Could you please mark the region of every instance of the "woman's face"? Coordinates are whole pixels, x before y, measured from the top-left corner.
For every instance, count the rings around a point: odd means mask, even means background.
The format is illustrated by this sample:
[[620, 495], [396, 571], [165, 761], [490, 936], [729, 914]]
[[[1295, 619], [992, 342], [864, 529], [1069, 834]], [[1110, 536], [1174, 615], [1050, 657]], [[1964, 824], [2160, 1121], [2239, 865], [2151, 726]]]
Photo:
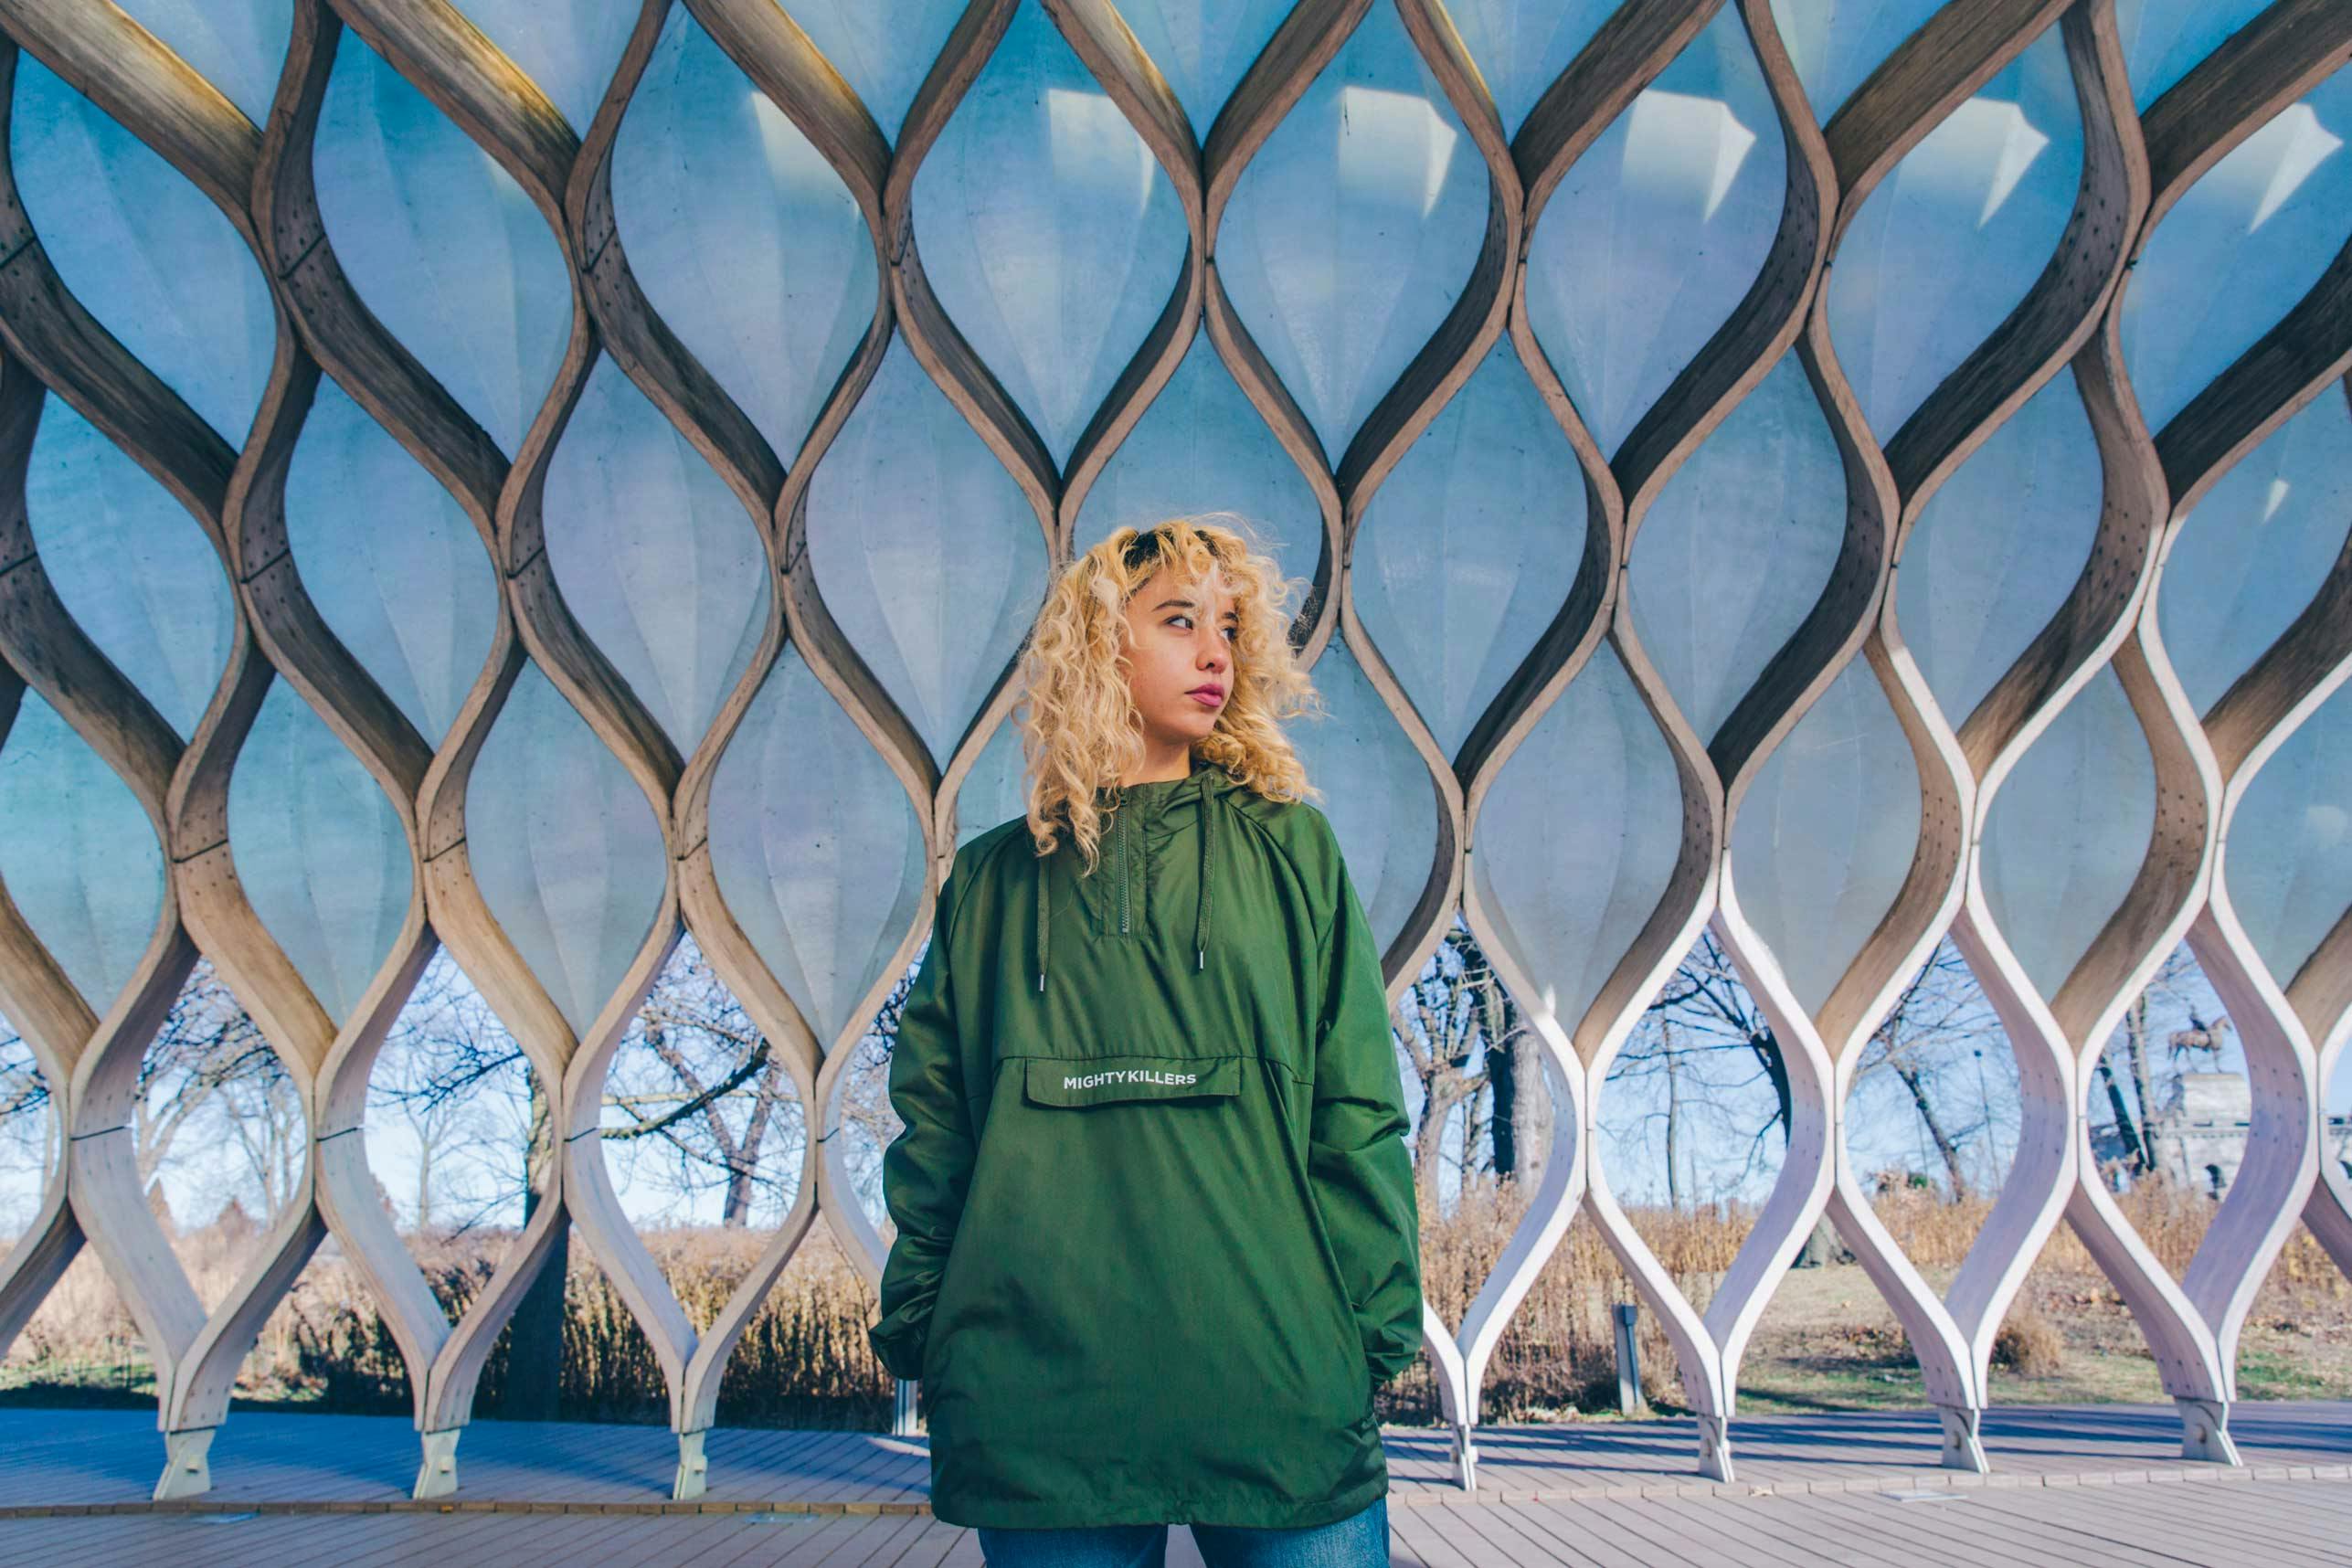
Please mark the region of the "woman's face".
[[1126, 611], [1128, 635], [1128, 661], [1130, 694], [1142, 722], [1147, 745], [1155, 752], [1185, 749], [1212, 732], [1232, 695], [1234, 648], [1240, 630], [1234, 599], [1216, 573], [1204, 583], [1180, 583], [1164, 566], [1130, 597]]

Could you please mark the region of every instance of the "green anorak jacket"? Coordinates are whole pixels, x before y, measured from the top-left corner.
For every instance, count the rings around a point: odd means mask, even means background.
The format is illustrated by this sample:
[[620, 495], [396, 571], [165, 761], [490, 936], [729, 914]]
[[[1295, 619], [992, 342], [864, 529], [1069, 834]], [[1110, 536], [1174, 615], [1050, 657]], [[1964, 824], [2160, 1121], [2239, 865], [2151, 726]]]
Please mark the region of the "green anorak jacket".
[[904, 1131], [884, 1151], [885, 1202], [896, 1226], [869, 1341], [891, 1373], [926, 1385], [934, 1517], [966, 1527], [1051, 1528], [1160, 1522], [1302, 1529], [1359, 1513], [1389, 1489], [1372, 1396], [1419, 1355], [1423, 1317], [1416, 1205], [1401, 1083], [1378, 951], [1328, 819], [1308, 802], [1272, 802], [1207, 762], [1185, 778], [1126, 786], [1107, 821], [1094, 874], [1065, 832], [1051, 856], [1037, 857], [1022, 818], [1001, 824], [964, 844], [938, 895], [930, 947], [903, 1003], [887, 1082]]

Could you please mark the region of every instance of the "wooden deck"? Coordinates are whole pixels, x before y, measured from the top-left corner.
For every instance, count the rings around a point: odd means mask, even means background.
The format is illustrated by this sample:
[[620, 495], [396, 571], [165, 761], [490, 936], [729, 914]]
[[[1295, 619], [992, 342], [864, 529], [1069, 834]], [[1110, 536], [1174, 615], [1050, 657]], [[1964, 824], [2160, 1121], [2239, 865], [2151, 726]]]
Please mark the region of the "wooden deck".
[[[1583, 1501], [1392, 1509], [1391, 1561], [1406, 1568], [2140, 1568], [2145, 1564], [2279, 1568], [2352, 1563], [2352, 1484], [2324, 1481], [2255, 1481], [2249, 1484], [2188, 1488], [2049, 1488], [1951, 1491], [1940, 1504], [1897, 1500], [1884, 1494], [1731, 1499], [1594, 1497]], [[746, 1513], [679, 1517], [492, 1513], [302, 1516], [233, 1513], [0, 1520], [0, 1568], [170, 1561], [176, 1568], [217, 1564], [244, 1568], [457, 1568], [486, 1563], [600, 1564], [617, 1568], [982, 1568], [976, 1533], [919, 1515]], [[1170, 1531], [1165, 1561], [1173, 1568], [1200, 1568], [1189, 1531]]]
[[[2352, 1563], [2352, 1404], [2240, 1405], [2231, 1419], [2245, 1463], [2234, 1469], [2177, 1458], [2178, 1424], [2171, 1407], [2054, 1407], [1993, 1412], [1983, 1431], [1995, 1472], [1981, 1478], [1936, 1468], [1934, 1419], [1907, 1414], [1758, 1418], [1733, 1424], [1741, 1480], [1725, 1487], [1695, 1474], [1695, 1434], [1681, 1422], [1483, 1428], [1477, 1494], [1451, 1484], [1444, 1433], [1389, 1427], [1393, 1560], [1443, 1568], [1551, 1564], [1902, 1568], [1964, 1560], [1975, 1568], [2041, 1568], [2044, 1563]], [[184, 1563], [450, 1564], [502, 1556], [601, 1563], [794, 1563], [927, 1568], [981, 1562], [973, 1532], [931, 1520], [923, 1499], [928, 1460], [922, 1443], [863, 1433], [724, 1430], [712, 1435], [710, 1496], [693, 1504], [667, 1499], [675, 1444], [661, 1428], [476, 1423], [461, 1444], [457, 1497], [422, 1504], [407, 1497], [418, 1454], [414, 1432], [399, 1419], [236, 1414], [213, 1446], [213, 1492], [184, 1504], [147, 1502], [163, 1452], [152, 1418], [135, 1412], [0, 1412], [0, 1567], [137, 1559], [164, 1549]], [[1170, 1531], [1169, 1563], [1198, 1563], [1189, 1531]]]

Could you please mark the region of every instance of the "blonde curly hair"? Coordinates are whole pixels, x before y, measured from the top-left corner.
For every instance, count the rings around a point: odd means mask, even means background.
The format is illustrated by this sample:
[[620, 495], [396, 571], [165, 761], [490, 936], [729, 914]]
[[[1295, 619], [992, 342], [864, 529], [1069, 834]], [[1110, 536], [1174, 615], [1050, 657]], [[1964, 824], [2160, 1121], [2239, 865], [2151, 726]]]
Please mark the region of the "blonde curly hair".
[[1289, 642], [1294, 592], [1309, 587], [1306, 579], [1286, 577], [1246, 522], [1234, 513], [1220, 512], [1165, 519], [1144, 528], [1120, 526], [1055, 576], [1021, 656], [1018, 675], [1024, 694], [1013, 715], [1022, 734], [1028, 789], [1026, 818], [1037, 854], [1050, 854], [1065, 825], [1092, 872], [1104, 823], [1097, 793], [1110, 790], [1115, 807], [1119, 779], [1143, 761], [1145, 736], [1120, 661], [1129, 641], [1125, 611], [1131, 596], [1165, 566], [1179, 583], [1199, 584], [1214, 570], [1234, 597], [1237, 620], [1229, 698], [1212, 733], [1192, 747], [1193, 761], [1219, 764], [1240, 784], [1277, 802], [1318, 797], [1280, 725], [1292, 715], [1327, 711]]

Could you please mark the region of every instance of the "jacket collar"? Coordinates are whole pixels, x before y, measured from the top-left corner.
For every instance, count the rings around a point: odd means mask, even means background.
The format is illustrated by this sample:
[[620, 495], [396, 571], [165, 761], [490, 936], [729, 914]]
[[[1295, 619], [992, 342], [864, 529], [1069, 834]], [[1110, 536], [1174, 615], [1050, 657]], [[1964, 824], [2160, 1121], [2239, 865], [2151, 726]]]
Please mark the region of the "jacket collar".
[[1181, 779], [1154, 780], [1097, 790], [1095, 800], [1097, 810], [1103, 811], [1131, 810], [1138, 824], [1147, 828], [1172, 832], [1173, 822], [1185, 802], [1205, 799], [1217, 779], [1230, 784], [1230, 778], [1218, 764], [1196, 759], [1190, 773]]
[[[1200, 853], [1195, 924], [1196, 969], [1204, 969], [1210, 928], [1213, 811], [1210, 798], [1241, 787], [1220, 764], [1196, 758], [1190, 773], [1184, 778], [1097, 789], [1094, 805], [1109, 817], [1104, 842], [1114, 856], [1134, 855], [1139, 836], [1146, 834], [1156, 840], [1172, 832], [1183, 810], [1197, 802]], [[1035, 931], [1039, 967], [1038, 991], [1044, 990], [1050, 932], [1050, 915], [1045, 865], [1037, 866]]]

